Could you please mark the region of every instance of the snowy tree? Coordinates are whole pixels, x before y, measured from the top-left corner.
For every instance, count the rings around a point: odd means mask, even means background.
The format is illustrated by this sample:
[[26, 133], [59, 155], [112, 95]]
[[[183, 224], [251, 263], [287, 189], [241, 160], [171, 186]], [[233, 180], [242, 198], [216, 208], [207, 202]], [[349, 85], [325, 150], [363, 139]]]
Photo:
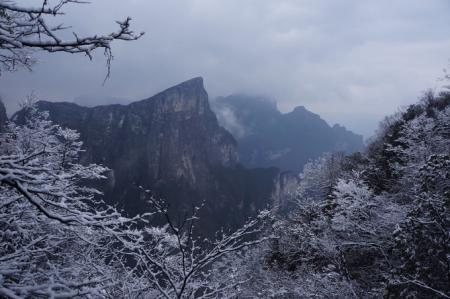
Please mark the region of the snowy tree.
[[236, 296], [275, 298], [358, 298], [366, 296], [380, 297], [383, 293], [391, 270], [391, 258], [388, 254], [394, 245], [392, 235], [396, 224], [405, 216], [400, 207], [384, 196], [375, 196], [363, 181], [359, 173], [346, 174], [347, 179], [338, 179], [331, 194], [320, 200], [306, 201], [290, 214], [287, 219], [280, 219], [273, 224], [270, 242], [250, 250], [243, 255], [230, 259], [234, 266], [233, 278], [240, 279], [249, 278], [236, 289], [229, 291]]
[[401, 175], [398, 191], [398, 196], [410, 206], [406, 219], [400, 223], [395, 234], [397, 245], [396, 250], [401, 262], [396, 271], [397, 276], [390, 289], [392, 296], [434, 296], [449, 297], [450, 291], [450, 284], [448, 279], [443, 279], [450, 271], [448, 256], [450, 249], [450, 213], [449, 209], [450, 179], [450, 140], [448, 136], [450, 120], [450, 106], [440, 106], [443, 101], [450, 102], [449, 97], [445, 95], [421, 104], [421, 108], [415, 117], [405, 122], [400, 131], [400, 136], [397, 140], [397, 145], [391, 148], [400, 158], [395, 168]]
[[32, 297], [60, 297], [83, 296], [104, 297], [121, 289], [128, 281], [126, 275], [119, 280], [117, 274], [124, 271], [123, 256], [111, 249], [141, 236], [131, 229], [134, 220], [123, 217], [115, 209], [105, 206], [97, 197], [99, 191], [86, 186], [86, 181], [102, 179], [105, 168], [96, 164], [80, 165], [78, 159], [82, 143], [78, 140], [79, 134], [72, 130], [60, 128], [47, 119], [47, 113], [37, 111], [33, 105], [26, 105], [27, 121], [22, 127], [9, 122], [6, 132], [0, 134], [0, 228], [0, 295], [13, 298]]
[[70, 27], [61, 24], [56, 26], [51, 25], [50, 19], [64, 15], [63, 9], [70, 4], [82, 4], [87, 2], [78, 0], [61, 0], [55, 1], [41, 0], [39, 5], [35, 6], [22, 6], [11, 0], [2, 0], [0, 3], [0, 73], [3, 71], [13, 71], [20, 67], [31, 68], [36, 61], [33, 55], [33, 50], [43, 50], [51, 53], [60, 52], [76, 54], [78, 53], [85, 54], [91, 59], [94, 51], [98, 49], [103, 49], [107, 60], [108, 74], [109, 76], [110, 65], [112, 58], [111, 42], [115, 40], [123, 40], [128, 41], [135, 40], [141, 37], [143, 33], [136, 34], [130, 28], [130, 24], [131, 18], [129, 17], [122, 21], [117, 22], [119, 29], [115, 32], [105, 35], [80, 36], [74, 32], [73, 39], [65, 39], [61, 37], [61, 33]]
[[318, 159], [310, 161], [305, 164], [303, 171], [300, 176], [301, 180], [298, 190], [298, 196], [296, 197], [300, 205], [305, 201], [320, 200], [331, 194], [333, 188], [339, 176], [342, 166], [344, 157], [342, 153], [325, 153], [318, 158]]
[[[281, 268], [274, 267], [270, 262], [271, 249], [266, 242], [243, 252], [238, 255], [234, 254], [225, 259], [227, 270], [232, 269], [231, 274], [227, 274], [231, 281], [238, 281], [241, 283], [234, 288], [228, 289], [223, 298], [352, 298], [353, 294], [349, 285], [341, 276], [333, 272], [325, 273], [320, 273], [312, 271], [306, 267], [294, 272]], [[223, 277], [224, 273], [218, 268], [214, 276], [219, 280]]]
[[355, 293], [377, 296], [382, 294], [391, 268], [392, 261], [389, 253], [394, 245], [392, 235], [398, 222], [404, 218], [403, 208], [397, 204], [393, 198], [386, 194], [382, 195], [374, 195], [362, 178], [361, 173], [354, 172], [351, 179], [339, 179], [334, 189], [331, 201], [324, 203], [326, 212], [329, 216], [329, 230], [327, 238], [334, 245], [330, 247], [336, 249], [335, 258], [337, 262], [336, 266], [339, 271], [355, 288]]
[[[238, 287], [245, 280], [230, 280], [226, 277], [232, 274], [233, 266], [224, 261], [232, 252], [236, 254], [253, 246], [261, 243], [268, 238], [258, 236], [271, 214], [267, 211], [263, 211], [255, 218], [250, 220], [244, 225], [233, 233], [218, 232], [216, 237], [213, 241], [196, 237], [195, 231], [200, 207], [194, 207], [192, 215], [179, 223], [175, 222], [169, 214], [168, 206], [161, 199], [153, 197], [150, 191], [143, 190], [158, 215], [164, 217], [166, 225], [159, 227], [149, 227], [144, 230], [146, 237], [134, 252], [137, 272], [143, 274], [142, 278], [150, 289], [156, 290], [157, 297], [168, 298], [217, 298]], [[214, 279], [214, 271], [221, 268], [222, 274], [221, 279]], [[154, 291], [152, 296], [156, 296]]]

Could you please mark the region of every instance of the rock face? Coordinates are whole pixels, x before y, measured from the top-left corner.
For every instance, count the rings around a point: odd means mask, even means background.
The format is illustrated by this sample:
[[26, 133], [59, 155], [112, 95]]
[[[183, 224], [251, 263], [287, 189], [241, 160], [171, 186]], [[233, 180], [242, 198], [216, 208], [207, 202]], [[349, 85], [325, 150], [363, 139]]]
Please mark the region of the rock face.
[[239, 155], [242, 163], [248, 167], [264, 167], [275, 166], [285, 171], [290, 170], [300, 172], [307, 161], [317, 157], [324, 152], [342, 151], [348, 154], [363, 149], [363, 137], [353, 133], [338, 125], [331, 127], [318, 115], [311, 112], [301, 106], [295, 108], [292, 112], [283, 114], [278, 110], [275, 102], [265, 98], [242, 95], [233, 95], [226, 97], [218, 98], [212, 105], [218, 116], [219, 122], [235, 136], [239, 145]]
[[[203, 86], [203, 78], [194, 78], [164, 91], [150, 98], [127, 105], [111, 105], [88, 108], [71, 103], [38, 102], [39, 109], [48, 111], [52, 120], [63, 126], [75, 129], [80, 132], [86, 151], [82, 158], [86, 163], [93, 162], [105, 165], [111, 169], [107, 183], [102, 188], [108, 202], [121, 205], [132, 214], [141, 213], [148, 208], [139, 193], [138, 186], [142, 186], [165, 198], [177, 214], [192, 209], [192, 203], [206, 202], [202, 220], [211, 231], [221, 226], [232, 227], [239, 225], [251, 214], [269, 204], [272, 182], [277, 170], [250, 171], [238, 166], [237, 144], [233, 136], [220, 126], [215, 115], [209, 107], [208, 96]], [[19, 111], [13, 118], [17, 123], [23, 117]]]
[[209, 108], [208, 97], [201, 78], [195, 78], [168, 89], [150, 98], [124, 106], [120, 105], [111, 105], [89, 108], [70, 103], [55, 103], [42, 101], [37, 104], [40, 109], [49, 111], [52, 120], [62, 125], [78, 130], [81, 134], [87, 150], [85, 159], [110, 166], [116, 173], [126, 169], [140, 170], [135, 177], [144, 177], [153, 181], [179, 179], [184, 180], [191, 185], [203, 183], [202, 174], [211, 166], [234, 166], [237, 162], [236, 142], [230, 134], [218, 125], [215, 115]]
[[3, 103], [0, 98], [0, 131], [1, 133], [4, 129], [4, 125], [5, 126], [7, 120], [8, 120], [6, 112], [6, 109]]
[[275, 213], [282, 214], [288, 214], [295, 207], [295, 203], [297, 191], [300, 181], [299, 176], [289, 171], [284, 172], [280, 172], [276, 177], [274, 181], [274, 187], [272, 192], [271, 201], [273, 204], [272, 208]]

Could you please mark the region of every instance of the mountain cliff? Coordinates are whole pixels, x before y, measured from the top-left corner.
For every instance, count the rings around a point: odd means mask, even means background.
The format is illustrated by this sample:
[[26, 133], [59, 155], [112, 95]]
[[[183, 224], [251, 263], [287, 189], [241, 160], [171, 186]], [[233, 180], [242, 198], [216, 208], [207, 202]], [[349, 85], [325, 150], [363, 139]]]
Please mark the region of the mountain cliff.
[[60, 124], [78, 130], [82, 136], [87, 150], [84, 158], [88, 160], [106, 164], [112, 168], [117, 175], [117, 170], [121, 173], [126, 169], [134, 169], [136, 177], [144, 177], [156, 182], [163, 180], [183, 180], [192, 186], [204, 183], [203, 175], [210, 166], [234, 166], [237, 162], [236, 141], [229, 133], [218, 125], [215, 115], [209, 108], [208, 97], [201, 78], [194, 78], [162, 92], [150, 98], [127, 105], [109, 105], [90, 108], [81, 106], [71, 103], [38, 102], [38, 107], [43, 110], [49, 111], [52, 120]]
[[230, 95], [232, 96], [218, 98], [213, 103], [213, 108], [217, 114], [220, 123], [232, 133], [238, 141], [239, 147], [239, 155], [242, 163], [248, 167], [265, 167], [274, 166], [284, 170], [300, 172], [307, 161], [317, 157], [324, 152], [340, 151], [351, 153], [363, 149], [363, 138], [339, 125], [329, 126], [320, 116], [309, 111], [303, 106], [296, 107], [292, 112], [283, 114], [277, 109], [276, 102], [263, 97], [240, 95]]
[[[205, 203], [202, 218], [203, 227], [211, 231], [223, 226], [231, 228], [240, 225], [248, 216], [269, 205], [273, 179], [277, 173], [277, 169], [248, 170], [238, 166], [237, 144], [233, 136], [220, 126], [215, 115], [210, 108], [207, 94], [203, 86], [203, 78], [194, 78], [146, 99], [126, 105], [111, 105], [92, 107], [83, 107], [73, 103], [41, 101], [37, 103], [39, 109], [48, 111], [52, 120], [60, 125], [74, 129], [80, 132], [86, 151], [82, 158], [85, 163], [93, 162], [105, 165], [111, 169], [106, 183], [101, 187], [108, 202], [121, 205], [131, 214], [141, 213], [148, 209], [141, 197], [137, 186], [142, 186], [153, 191], [153, 193], [164, 198], [171, 205], [173, 212], [182, 215], [190, 212], [193, 204]], [[18, 112], [12, 119], [20, 123], [24, 113]]]

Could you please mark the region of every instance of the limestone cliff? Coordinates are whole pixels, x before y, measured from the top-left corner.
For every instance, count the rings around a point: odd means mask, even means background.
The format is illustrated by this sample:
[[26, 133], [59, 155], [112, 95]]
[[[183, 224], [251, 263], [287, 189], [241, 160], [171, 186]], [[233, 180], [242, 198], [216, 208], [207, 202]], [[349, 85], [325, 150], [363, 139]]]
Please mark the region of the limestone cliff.
[[299, 176], [289, 171], [281, 172], [275, 177], [274, 182], [274, 187], [272, 193], [271, 200], [273, 204], [272, 208], [275, 213], [282, 214], [287, 214], [295, 205], [296, 196], [298, 187], [300, 182]]

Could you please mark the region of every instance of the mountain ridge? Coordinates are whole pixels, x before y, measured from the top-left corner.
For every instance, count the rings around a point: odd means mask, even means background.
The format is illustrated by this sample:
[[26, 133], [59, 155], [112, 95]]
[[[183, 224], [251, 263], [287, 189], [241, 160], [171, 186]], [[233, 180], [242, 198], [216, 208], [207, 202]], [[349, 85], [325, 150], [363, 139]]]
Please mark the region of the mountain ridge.
[[238, 142], [239, 155], [242, 163], [248, 167], [262, 167], [275, 166], [284, 171], [290, 170], [299, 173], [302, 169], [304, 164], [310, 159], [314, 159], [324, 152], [342, 151], [348, 154], [363, 149], [363, 137], [350, 131], [338, 124], [331, 126], [317, 114], [308, 110], [303, 106], [298, 106], [288, 113], [282, 113], [278, 110], [276, 102], [265, 97], [238, 94], [225, 97], [220, 97], [215, 100], [212, 106], [218, 117], [220, 123], [231, 132]]

